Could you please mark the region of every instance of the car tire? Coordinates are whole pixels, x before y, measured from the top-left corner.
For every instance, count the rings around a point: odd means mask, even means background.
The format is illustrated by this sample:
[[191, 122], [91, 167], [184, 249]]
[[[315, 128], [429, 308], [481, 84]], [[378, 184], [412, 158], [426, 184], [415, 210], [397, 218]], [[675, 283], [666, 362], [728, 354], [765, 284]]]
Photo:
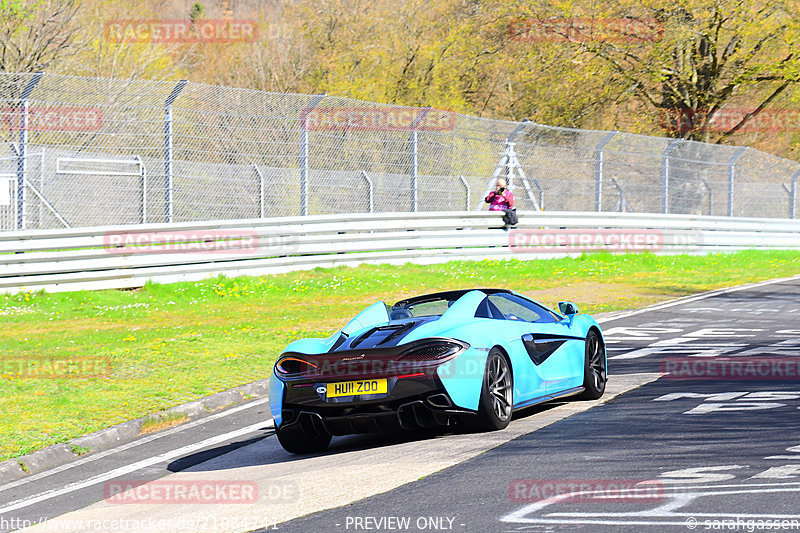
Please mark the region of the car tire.
[[304, 454], [320, 452], [325, 450], [328, 446], [332, 438], [331, 434], [309, 433], [304, 432], [299, 424], [294, 424], [288, 427], [280, 427], [276, 430], [276, 434], [281, 445], [287, 452], [298, 454]]
[[471, 421], [468, 425], [474, 430], [481, 431], [494, 431], [503, 429], [507, 427], [512, 417], [513, 405], [513, 377], [510, 364], [506, 356], [500, 349], [495, 347], [490, 351], [488, 355], [483, 378], [477, 416], [471, 417]]
[[600, 335], [595, 330], [590, 330], [586, 337], [585, 346], [584, 377], [583, 386], [585, 391], [577, 397], [583, 400], [595, 400], [600, 398], [604, 393], [607, 379], [606, 358], [605, 349]]

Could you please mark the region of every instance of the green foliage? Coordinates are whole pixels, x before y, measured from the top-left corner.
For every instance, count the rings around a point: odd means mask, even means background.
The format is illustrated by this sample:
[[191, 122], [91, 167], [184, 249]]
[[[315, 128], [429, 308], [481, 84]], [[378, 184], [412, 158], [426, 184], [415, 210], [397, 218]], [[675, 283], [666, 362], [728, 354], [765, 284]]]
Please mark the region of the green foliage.
[[190, 19], [193, 24], [202, 17], [205, 9], [202, 3], [197, 2], [192, 5], [190, 12]]
[[29, 12], [29, 8], [28, 3], [23, 0], [0, 0], [0, 16], [3, 19], [12, 18], [19, 19]]
[[87, 447], [78, 446], [76, 445], [72, 445], [71, 448], [72, 454], [80, 456], [88, 453], [92, 450], [91, 449]]

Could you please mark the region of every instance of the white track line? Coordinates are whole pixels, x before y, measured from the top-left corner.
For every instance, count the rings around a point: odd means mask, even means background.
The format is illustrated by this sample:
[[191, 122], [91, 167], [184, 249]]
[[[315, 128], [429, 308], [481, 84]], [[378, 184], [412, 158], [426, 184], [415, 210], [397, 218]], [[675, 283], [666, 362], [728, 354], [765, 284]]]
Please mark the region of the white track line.
[[[0, 485], [0, 492], [68, 470], [137, 446], [151, 442], [160, 438], [168, 436], [241, 411], [246, 409], [268, 403], [268, 398], [264, 397], [229, 409], [167, 430], [161, 431], [150, 436], [140, 438], [136, 440], [71, 462], [21, 479], [4, 485]], [[264, 420], [264, 424], [272, 424], [272, 419]]]
[[255, 431], [264, 426], [264, 421], [224, 434], [215, 436], [196, 443], [172, 450], [156, 456], [121, 467], [85, 480], [67, 485], [59, 489], [52, 489], [33, 497], [16, 501], [0, 509], [0, 515], [22, 508], [65, 494], [125, 475], [162, 462], [171, 460], [196, 451]]

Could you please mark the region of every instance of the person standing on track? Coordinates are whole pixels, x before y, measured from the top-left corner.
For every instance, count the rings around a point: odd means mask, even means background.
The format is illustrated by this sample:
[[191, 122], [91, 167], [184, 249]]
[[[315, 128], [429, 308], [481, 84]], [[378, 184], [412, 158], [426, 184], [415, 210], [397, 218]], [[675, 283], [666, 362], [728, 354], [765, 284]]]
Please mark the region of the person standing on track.
[[505, 211], [514, 207], [514, 195], [506, 186], [506, 180], [500, 177], [497, 181], [495, 189], [486, 196], [485, 202], [490, 204], [489, 211]]

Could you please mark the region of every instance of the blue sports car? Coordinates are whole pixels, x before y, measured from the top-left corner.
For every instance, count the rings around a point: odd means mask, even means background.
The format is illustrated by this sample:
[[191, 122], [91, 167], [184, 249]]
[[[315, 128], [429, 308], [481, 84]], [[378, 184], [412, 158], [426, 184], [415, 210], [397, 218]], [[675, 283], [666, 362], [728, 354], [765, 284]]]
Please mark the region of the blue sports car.
[[515, 410], [553, 399], [571, 396], [597, 400], [605, 391], [607, 360], [602, 332], [595, 319], [580, 313], [572, 302], [560, 302], [558, 313], [516, 292], [502, 289], [477, 289], [442, 292], [401, 300], [390, 307], [381, 301], [366, 308], [339, 331], [326, 339], [312, 338], [293, 341], [277, 359], [271, 379], [270, 404], [279, 441], [288, 452], [309, 453], [326, 449], [332, 436], [386, 430], [430, 428], [458, 424], [477, 430], [498, 430], [507, 426]]

